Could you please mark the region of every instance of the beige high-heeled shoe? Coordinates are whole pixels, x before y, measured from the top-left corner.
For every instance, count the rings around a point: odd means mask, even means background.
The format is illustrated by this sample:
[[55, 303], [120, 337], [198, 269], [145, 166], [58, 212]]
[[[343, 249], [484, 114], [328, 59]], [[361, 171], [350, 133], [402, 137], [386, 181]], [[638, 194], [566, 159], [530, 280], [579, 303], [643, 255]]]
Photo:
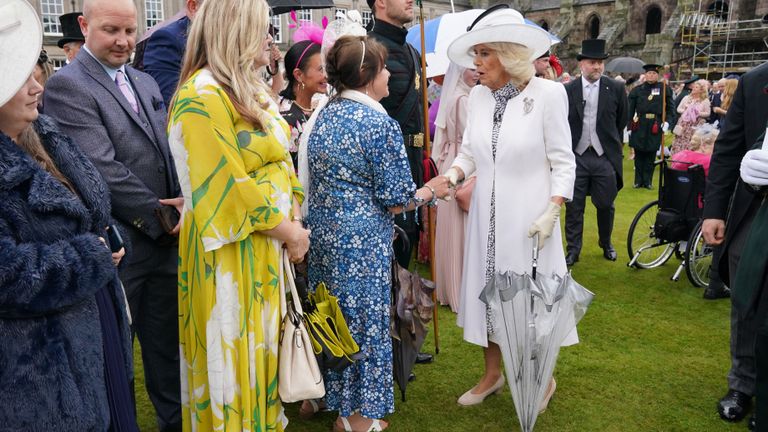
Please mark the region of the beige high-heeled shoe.
[[553, 396], [556, 389], [556, 381], [553, 377], [548, 385], [547, 390], [539, 408], [539, 414], [543, 413], [547, 408], [550, 401]]
[[458, 404], [464, 406], [470, 406], [479, 404], [483, 402], [485, 398], [491, 394], [498, 394], [502, 392], [504, 387], [505, 381], [503, 373], [492, 387], [481, 393], [476, 394], [472, 392], [475, 387], [464, 393], [458, 400]]

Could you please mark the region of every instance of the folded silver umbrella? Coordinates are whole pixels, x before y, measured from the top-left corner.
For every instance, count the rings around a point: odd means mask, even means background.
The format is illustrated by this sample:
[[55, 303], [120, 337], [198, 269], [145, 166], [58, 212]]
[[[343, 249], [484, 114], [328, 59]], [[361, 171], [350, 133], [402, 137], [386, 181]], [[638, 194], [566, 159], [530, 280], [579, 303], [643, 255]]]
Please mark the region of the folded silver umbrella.
[[507, 378], [522, 431], [529, 432], [533, 430], [539, 411], [539, 407], [544, 397], [553, 373], [560, 347], [568, 334], [573, 330], [584, 315], [595, 295], [572, 279], [570, 272], [562, 277], [556, 275], [536, 277], [538, 252], [537, 241], [534, 240], [532, 274], [519, 274], [512, 272], [496, 273], [483, 290], [480, 299], [489, 305], [497, 326], [493, 330], [501, 349]]

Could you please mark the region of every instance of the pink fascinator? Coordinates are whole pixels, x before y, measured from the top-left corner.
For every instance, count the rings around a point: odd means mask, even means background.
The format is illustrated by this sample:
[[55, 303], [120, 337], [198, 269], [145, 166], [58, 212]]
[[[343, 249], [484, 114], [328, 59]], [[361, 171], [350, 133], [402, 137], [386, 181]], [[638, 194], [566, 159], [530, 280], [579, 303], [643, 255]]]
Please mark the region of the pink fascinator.
[[305, 41], [310, 41], [319, 45], [321, 45], [323, 41], [323, 35], [328, 23], [327, 17], [323, 17], [322, 22], [322, 27], [317, 25], [310, 21], [306, 20], [297, 21], [296, 11], [290, 11], [290, 17], [293, 22], [289, 24], [289, 28], [298, 28], [294, 33], [292, 37], [294, 43]]

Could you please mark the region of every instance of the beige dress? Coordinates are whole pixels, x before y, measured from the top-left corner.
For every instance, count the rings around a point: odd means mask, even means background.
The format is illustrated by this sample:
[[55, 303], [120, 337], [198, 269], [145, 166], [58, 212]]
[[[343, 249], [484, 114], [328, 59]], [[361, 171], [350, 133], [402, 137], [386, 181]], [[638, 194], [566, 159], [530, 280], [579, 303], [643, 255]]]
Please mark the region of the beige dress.
[[[441, 304], [450, 306], [453, 312], [458, 312], [459, 306], [463, 264], [464, 242], [464, 234], [467, 214], [457, 205], [455, 200], [447, 201], [440, 200], [437, 206], [437, 220], [435, 230], [435, 278], [437, 298]], [[434, 153], [437, 167], [440, 174], [444, 174], [452, 165], [455, 158], [459, 151], [466, 123], [467, 104], [470, 87], [461, 82], [457, 84], [451, 95], [442, 94], [440, 110], [446, 109], [443, 126], [436, 125]]]

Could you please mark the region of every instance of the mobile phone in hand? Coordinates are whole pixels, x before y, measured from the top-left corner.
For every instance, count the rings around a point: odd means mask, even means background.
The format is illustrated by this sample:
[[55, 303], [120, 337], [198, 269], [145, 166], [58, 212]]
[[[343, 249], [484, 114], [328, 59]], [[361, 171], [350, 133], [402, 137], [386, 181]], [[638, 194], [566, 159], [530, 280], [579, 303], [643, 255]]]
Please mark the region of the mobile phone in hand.
[[110, 249], [113, 253], [120, 251], [124, 246], [124, 242], [120, 233], [116, 225], [112, 224], [107, 227], [107, 231]]

